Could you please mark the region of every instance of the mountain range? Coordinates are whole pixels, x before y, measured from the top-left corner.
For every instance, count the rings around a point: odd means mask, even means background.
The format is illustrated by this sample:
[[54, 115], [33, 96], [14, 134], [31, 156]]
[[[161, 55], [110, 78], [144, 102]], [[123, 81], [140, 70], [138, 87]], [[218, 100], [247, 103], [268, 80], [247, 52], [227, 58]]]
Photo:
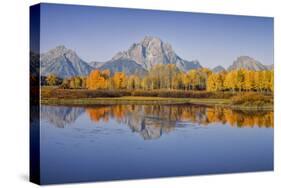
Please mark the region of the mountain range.
[[[156, 37], [147, 36], [139, 42], [132, 44], [128, 50], [119, 52], [109, 60], [104, 62], [93, 61], [88, 63], [80, 58], [74, 50], [68, 49], [65, 46], [61, 45], [40, 55], [41, 71], [41, 76], [46, 76], [49, 74], [54, 74], [62, 78], [74, 76], [84, 76], [89, 74], [94, 69], [104, 70], [109, 69], [112, 75], [116, 72], [124, 72], [128, 75], [134, 74], [141, 75], [145, 74], [157, 64], [175, 64], [180, 70], [185, 71], [202, 68], [198, 60], [193, 60], [189, 61], [183, 59], [177, 55], [170, 44], [163, 42], [160, 38]], [[262, 64], [258, 61], [248, 56], [239, 56], [227, 70], [231, 70], [243, 68], [251, 70], [266, 70], [273, 69], [273, 65], [267, 66]], [[225, 70], [222, 66], [218, 66], [211, 70], [214, 72], [219, 72]]]

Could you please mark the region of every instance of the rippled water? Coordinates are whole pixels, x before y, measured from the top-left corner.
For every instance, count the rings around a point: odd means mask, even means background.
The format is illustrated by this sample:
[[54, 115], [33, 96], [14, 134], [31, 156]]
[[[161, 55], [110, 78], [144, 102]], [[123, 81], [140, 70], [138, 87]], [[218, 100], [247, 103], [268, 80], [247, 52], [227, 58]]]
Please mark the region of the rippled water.
[[273, 170], [273, 112], [249, 112], [233, 111], [229, 109], [207, 107], [188, 105], [124, 105], [83, 107], [43, 106], [41, 108], [41, 136], [40, 140], [41, 152], [41, 180], [43, 184], [87, 181], [94, 181], [159, 177], [241, 172]]

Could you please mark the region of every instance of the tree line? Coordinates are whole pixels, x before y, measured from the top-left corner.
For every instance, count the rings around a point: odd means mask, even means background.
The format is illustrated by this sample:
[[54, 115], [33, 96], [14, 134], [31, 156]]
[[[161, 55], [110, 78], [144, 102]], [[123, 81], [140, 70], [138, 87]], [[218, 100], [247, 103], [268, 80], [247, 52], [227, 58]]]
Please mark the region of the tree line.
[[107, 89], [113, 90], [114, 89], [145, 90], [157, 90], [161, 89], [194, 91], [198, 90], [207, 91], [231, 91], [235, 92], [242, 91], [273, 92], [274, 88], [274, 74], [273, 70], [254, 71], [250, 70], [242, 69], [230, 71], [223, 71], [219, 73], [214, 73], [210, 70], [206, 68], [196, 69], [185, 72], [181, 71], [173, 64], [162, 65], [164, 64], [158, 64], [151, 69], [145, 76], [133, 75], [127, 75], [123, 72], [118, 72], [111, 74], [109, 70], [94, 70], [87, 76], [77, 76], [61, 80], [56, 76], [52, 74], [48, 75], [45, 80], [46, 85], [60, 85], [61, 88], [70, 89], [79, 89], [83, 88], [92, 90]]

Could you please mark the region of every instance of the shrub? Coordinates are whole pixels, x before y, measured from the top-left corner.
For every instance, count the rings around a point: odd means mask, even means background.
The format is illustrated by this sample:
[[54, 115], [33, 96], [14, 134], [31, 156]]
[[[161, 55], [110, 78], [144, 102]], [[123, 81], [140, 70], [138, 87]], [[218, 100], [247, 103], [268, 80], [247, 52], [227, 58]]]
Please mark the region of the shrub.
[[245, 93], [236, 95], [231, 98], [231, 101], [233, 105], [258, 105], [256, 106], [267, 104], [272, 104], [273, 102], [272, 98], [268, 96], [266, 96], [262, 94], [251, 92], [249, 93]]
[[107, 97], [116, 97], [129, 96], [132, 94], [128, 91], [124, 90], [97, 90], [77, 89], [67, 89], [55, 88], [57, 89], [42, 88], [41, 91], [41, 95], [43, 99], [46, 98], [66, 98], [70, 99], [83, 98], [88, 98]]
[[223, 99], [229, 99], [237, 94], [234, 93], [232, 92], [212, 92], [210, 98]]
[[155, 90], [148, 91], [146, 90], [134, 90], [136, 91], [132, 91], [131, 94], [133, 96], [137, 96], [152, 97], [156, 97], [158, 96], [158, 92]]
[[65, 88], [62, 86], [58, 87], [42, 87], [41, 92], [42, 99], [43, 98], [72, 98], [70, 99], [79, 98], [86, 98], [109, 97], [114, 97], [131, 96], [154, 97], [159, 97], [184, 98], [229, 98], [233, 96], [235, 94], [231, 93], [218, 92], [196, 91], [171, 90], [99, 90], [77, 89], [71, 89]]
[[228, 92], [229, 93], [221, 92], [216, 92], [198, 91], [193, 91], [175, 90], [152, 90], [148, 91], [144, 90], [135, 90], [137, 91], [132, 91], [132, 96], [139, 96], [158, 97], [163, 97], [182, 98], [229, 98], [233, 96], [235, 94]]

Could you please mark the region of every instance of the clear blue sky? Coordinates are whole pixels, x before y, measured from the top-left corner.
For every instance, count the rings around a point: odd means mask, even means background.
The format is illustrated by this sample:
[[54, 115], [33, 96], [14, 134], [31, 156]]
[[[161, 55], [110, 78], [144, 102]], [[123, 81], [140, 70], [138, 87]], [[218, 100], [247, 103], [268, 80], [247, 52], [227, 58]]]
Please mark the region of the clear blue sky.
[[51, 4], [43, 4], [41, 11], [41, 51], [44, 52], [59, 45], [64, 45], [68, 48], [75, 50], [80, 57], [86, 61], [105, 61], [111, 59], [117, 52], [127, 50], [134, 42], [138, 42], [145, 36], [156, 36], [160, 38], [165, 42], [170, 43], [177, 54], [184, 59], [189, 60], [199, 60], [204, 67], [214, 67], [219, 64], [227, 68], [238, 56], [245, 55], [250, 56], [260, 61], [264, 64], [273, 64], [273, 19], [262, 17], [236, 16], [224, 15], [158, 11], [131, 9], [124, 9], [84, 6], [61, 5]]

